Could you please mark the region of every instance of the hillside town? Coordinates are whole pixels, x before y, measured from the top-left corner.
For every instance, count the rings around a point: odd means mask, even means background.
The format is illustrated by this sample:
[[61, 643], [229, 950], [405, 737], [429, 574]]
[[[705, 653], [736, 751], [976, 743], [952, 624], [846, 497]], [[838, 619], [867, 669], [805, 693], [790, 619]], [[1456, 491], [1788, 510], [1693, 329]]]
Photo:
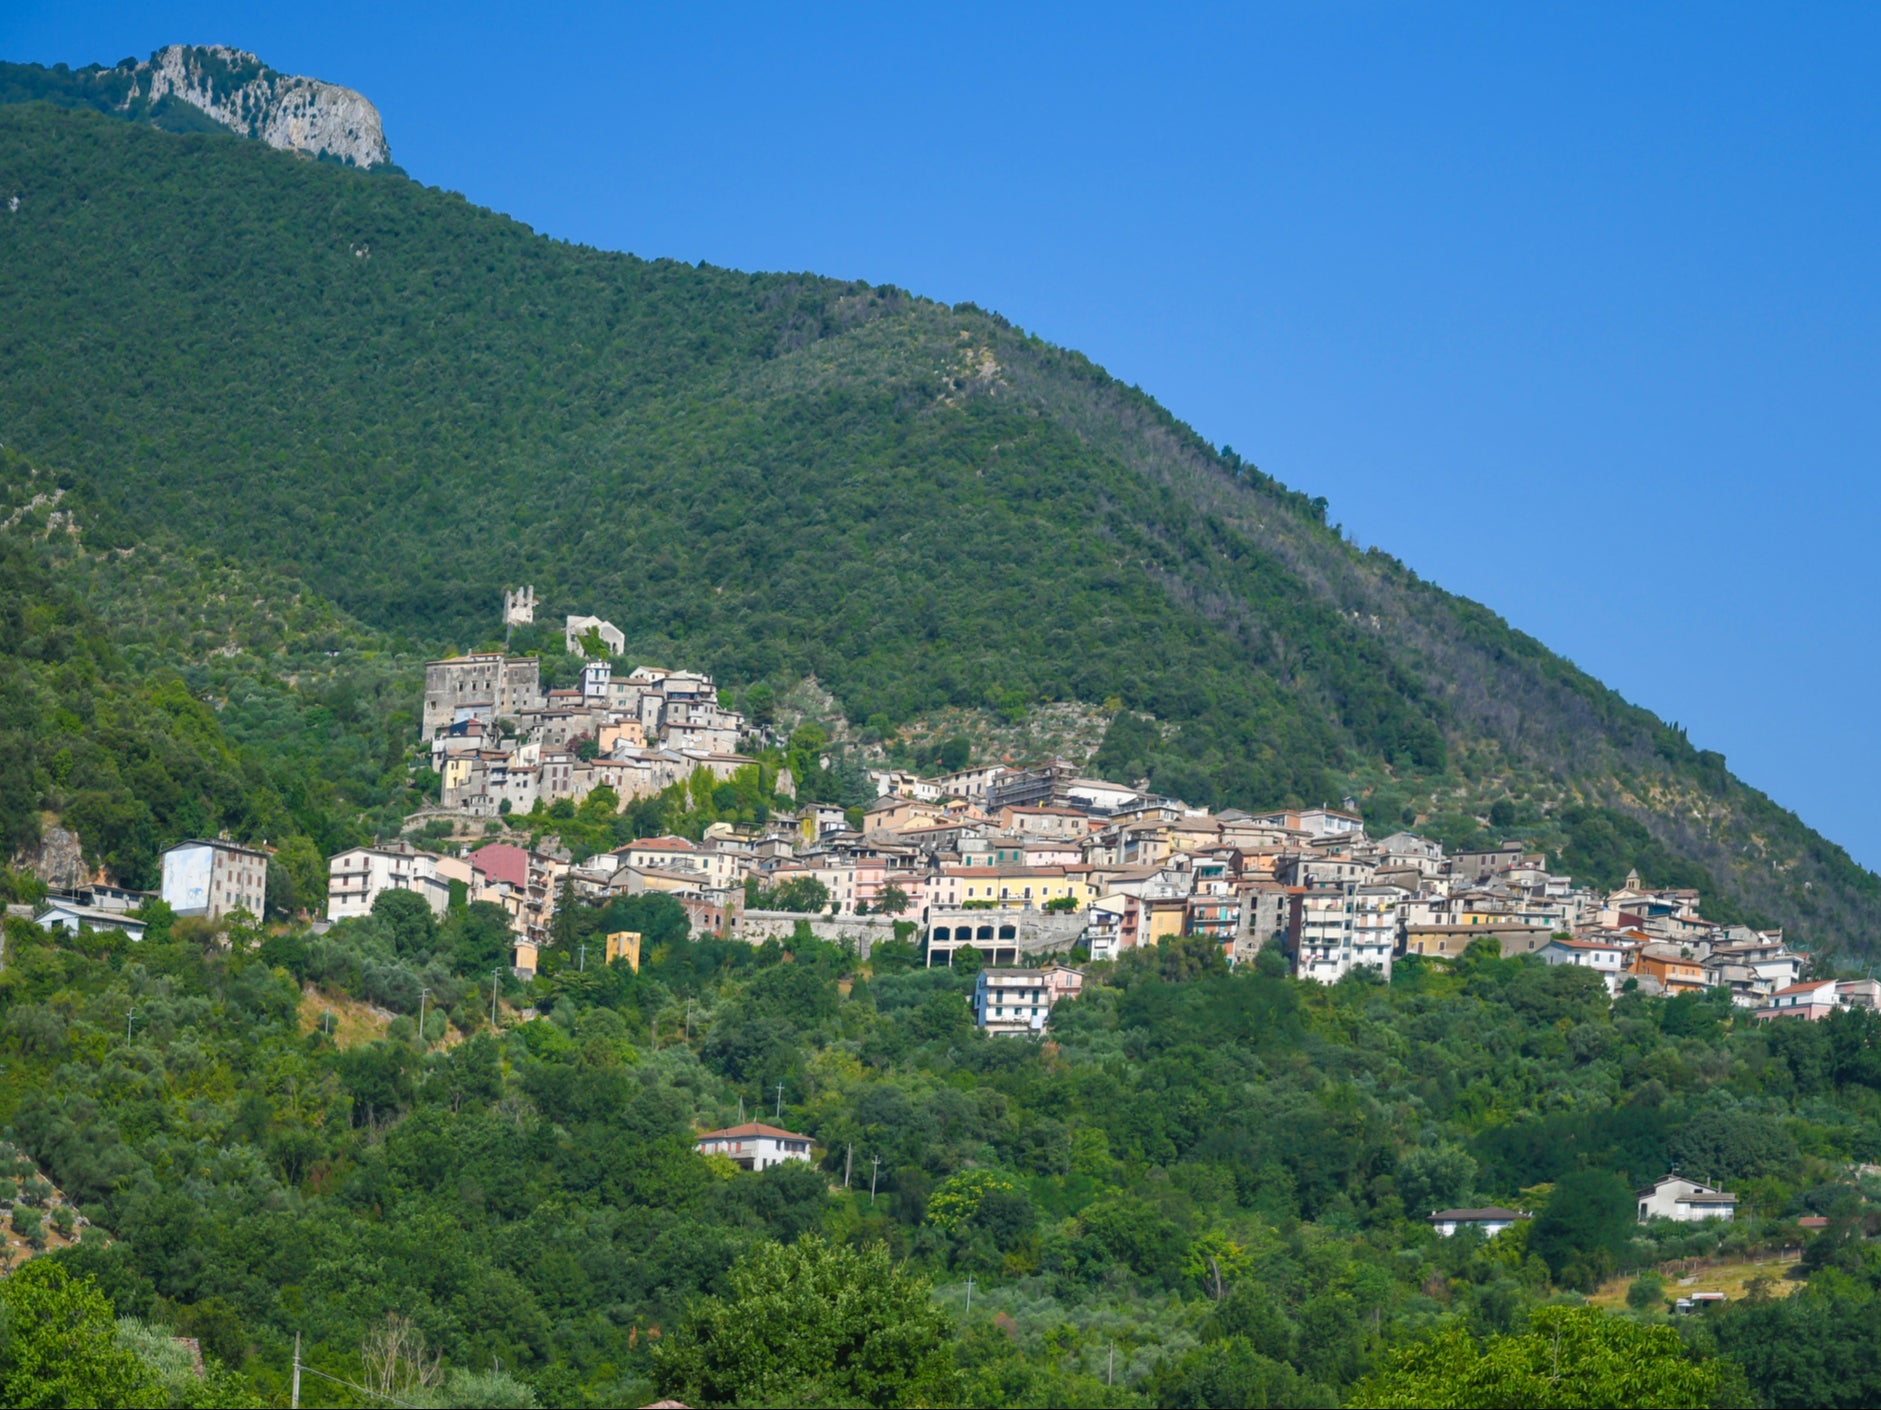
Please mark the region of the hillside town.
[[[579, 858], [550, 833], [535, 844], [477, 836], [505, 831], [495, 823], [610, 790], [619, 809], [704, 774], [720, 782], [755, 766], [766, 737], [722, 702], [711, 675], [642, 665], [617, 676], [608, 657], [624, 649], [624, 634], [604, 619], [571, 614], [563, 626], [566, 652], [583, 659], [578, 687], [542, 689], [537, 658], [490, 651], [434, 661], [426, 666], [421, 730], [440, 798], [422, 817], [468, 839], [430, 851], [407, 839], [347, 849], [330, 858], [326, 922], [365, 916], [385, 890], [416, 892], [441, 916], [454, 899], [495, 903], [509, 916], [517, 975], [532, 978], [559, 904], [662, 892], [684, 908], [694, 932], [762, 943], [808, 925], [819, 937], [854, 941], [863, 953], [884, 939], [916, 939], [925, 965], [951, 965], [968, 948], [984, 968], [973, 1002], [976, 1021], [992, 1033], [1042, 1032], [1054, 1003], [1077, 994], [1083, 976], [1067, 960], [1105, 962], [1179, 936], [1212, 939], [1231, 966], [1276, 952], [1296, 978], [1332, 985], [1359, 971], [1386, 981], [1405, 956], [1447, 964], [1475, 943], [1596, 971], [1614, 996], [1629, 988], [1658, 996], [1721, 989], [1758, 1019], [1819, 1018], [1838, 1008], [1881, 1008], [1881, 981], [1803, 978], [1808, 959], [1786, 947], [1782, 933], [1706, 920], [1697, 891], [1651, 887], [1634, 872], [1614, 889], [1578, 884], [1519, 842], [1455, 853], [1409, 830], [1373, 838], [1350, 798], [1342, 806], [1210, 811], [1127, 784], [1084, 776], [1070, 761], [978, 766], [935, 775], [873, 769], [874, 801], [859, 810], [818, 803], [771, 808], [762, 823], [710, 823], [697, 838], [663, 834]], [[188, 841], [164, 853], [162, 898], [180, 915], [259, 914], [265, 896], [266, 849], [219, 839]], [[137, 893], [49, 901], [42, 924], [132, 926]], [[505, 626], [533, 622], [533, 590], [505, 593]], [[794, 792], [787, 768], [772, 785], [781, 805]], [[784, 893], [800, 903], [767, 911], [754, 902]]]
[[[1374, 839], [1353, 806], [1208, 811], [1051, 760], [1029, 766], [986, 765], [930, 776], [884, 768], [871, 772], [877, 798], [859, 813], [823, 803], [773, 810], [762, 824], [711, 824], [700, 838], [656, 836], [577, 861], [551, 843], [534, 849], [499, 840], [449, 856], [398, 843], [333, 857], [329, 917], [363, 914], [386, 886], [420, 890], [441, 910], [455, 881], [469, 898], [502, 904], [518, 938], [519, 970], [546, 941], [557, 900], [666, 892], [686, 909], [695, 931], [762, 941], [809, 922], [818, 933], [868, 944], [914, 927], [927, 965], [950, 964], [968, 946], [989, 967], [974, 1001], [979, 1023], [995, 1031], [1039, 1031], [1055, 1000], [1077, 992], [1070, 955], [1101, 963], [1178, 935], [1210, 937], [1233, 966], [1273, 949], [1297, 977], [1330, 985], [1361, 969], [1386, 980], [1404, 955], [1447, 963], [1475, 941], [1598, 972], [1609, 989], [1665, 994], [1721, 988], [1760, 1017], [1816, 1016], [1832, 1007], [1877, 1007], [1875, 981], [1801, 982], [1806, 962], [1775, 933], [1705, 920], [1696, 891], [1647, 887], [1635, 873], [1610, 891], [1576, 883], [1519, 843], [1447, 855], [1440, 844], [1405, 830]], [[604, 619], [571, 614], [563, 625], [566, 651], [584, 658], [579, 687], [543, 691], [535, 658], [485, 652], [428, 664], [421, 727], [440, 781], [440, 813], [467, 824], [610, 788], [622, 807], [704, 772], [721, 781], [756, 763], [739, 745], [763, 741], [704, 673], [641, 666], [618, 676], [607, 658], [624, 649], [624, 634]], [[821, 902], [816, 915], [756, 910], [747, 900], [793, 884]], [[505, 626], [532, 623], [536, 600], [529, 588], [504, 595]], [[775, 785], [780, 799], [792, 793], [787, 772]]]

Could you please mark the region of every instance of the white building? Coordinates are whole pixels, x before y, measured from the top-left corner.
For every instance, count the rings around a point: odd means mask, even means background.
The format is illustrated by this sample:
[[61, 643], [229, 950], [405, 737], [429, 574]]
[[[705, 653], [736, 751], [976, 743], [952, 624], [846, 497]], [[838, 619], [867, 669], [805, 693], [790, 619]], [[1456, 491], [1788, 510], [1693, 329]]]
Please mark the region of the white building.
[[1476, 1228], [1491, 1237], [1531, 1217], [1528, 1213], [1499, 1207], [1435, 1210], [1426, 1220], [1440, 1236], [1451, 1237], [1464, 1228]]
[[1292, 897], [1290, 936], [1295, 953], [1297, 978], [1331, 984], [1356, 968], [1369, 968], [1389, 981], [1398, 931], [1398, 888], [1363, 886], [1349, 881], [1299, 892]]
[[161, 899], [178, 915], [214, 919], [240, 910], [259, 920], [264, 910], [269, 853], [263, 849], [241, 845], [225, 840], [192, 840], [167, 849], [162, 855]]
[[69, 932], [115, 930], [122, 932], [133, 941], [142, 940], [147, 924], [123, 912], [82, 905], [75, 902], [53, 898], [48, 900], [34, 916], [34, 924], [43, 929], [60, 929]]
[[1556, 936], [1536, 952], [1545, 963], [1556, 966], [1569, 965], [1590, 968], [1600, 973], [1610, 993], [1617, 994], [1624, 980], [1627, 961], [1633, 947], [1608, 940], [1576, 939]]
[[1078, 778], [1067, 785], [1064, 791], [1069, 800], [1086, 809], [1102, 813], [1113, 813], [1140, 800], [1143, 796], [1139, 790], [1101, 780]]
[[472, 869], [466, 861], [415, 850], [406, 844], [396, 843], [381, 847], [359, 847], [335, 855], [329, 862], [328, 918], [335, 921], [369, 915], [378, 894], [391, 889], [409, 890], [423, 896], [435, 914], [442, 916], [448, 907], [451, 881], [472, 882]]
[[1357, 813], [1323, 807], [1300, 810], [1298, 824], [1314, 838], [1335, 837], [1355, 837], [1363, 832], [1363, 819]]
[[743, 1169], [759, 1171], [787, 1161], [811, 1162], [811, 1137], [758, 1122], [748, 1123], [707, 1133], [698, 1138], [694, 1148], [701, 1154], [723, 1154]]
[[590, 631], [596, 633], [602, 646], [610, 655], [617, 656], [624, 652], [625, 642], [624, 633], [610, 622], [594, 616], [570, 614], [565, 617], [565, 650], [568, 655], [586, 656], [582, 641]]
[[1737, 1196], [1682, 1176], [1668, 1175], [1652, 1186], [1637, 1192], [1639, 1222], [1644, 1223], [1653, 1218], [1664, 1218], [1686, 1222], [1716, 1219], [1733, 1220]]
[[1135, 898], [1119, 895], [1109, 895], [1093, 901], [1085, 913], [1087, 918], [1083, 937], [1088, 944], [1090, 957], [1093, 962], [1110, 961], [1120, 958], [1122, 951], [1121, 931], [1124, 911]]
[[1046, 1029], [1053, 1004], [1061, 997], [1068, 997], [1081, 990], [1082, 974], [1066, 966], [1054, 966], [1050, 969], [986, 968], [979, 973], [971, 1002], [976, 1024], [990, 1034], [1040, 1034]]

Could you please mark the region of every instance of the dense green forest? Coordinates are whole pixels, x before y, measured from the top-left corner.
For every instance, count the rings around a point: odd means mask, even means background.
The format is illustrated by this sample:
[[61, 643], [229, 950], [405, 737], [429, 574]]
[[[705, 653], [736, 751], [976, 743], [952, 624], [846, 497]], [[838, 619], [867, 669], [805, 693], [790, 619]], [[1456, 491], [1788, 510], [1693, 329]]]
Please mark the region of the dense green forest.
[[328, 854], [383, 833], [393, 835], [421, 797], [406, 763], [415, 732], [416, 662], [391, 650], [318, 599], [260, 569], [237, 568], [196, 551], [132, 544], [121, 522], [74, 477], [42, 475], [15, 453], [0, 448], [0, 735], [0, 844], [15, 862], [31, 857], [44, 838], [46, 817], [78, 833], [88, 859], [130, 886], [153, 887], [160, 849], [189, 836], [229, 832], [278, 847], [270, 878], [270, 914], [317, 910], [324, 898]]
[[[1881, 1393], [1881, 1249], [1874, 1245], [1881, 1151], [1881, 1018], [1844, 1012], [1821, 1024], [1751, 1025], [1714, 998], [1608, 1000], [1597, 975], [1475, 948], [1449, 971], [1406, 961], [1390, 983], [1298, 984], [1267, 960], [1230, 975], [1207, 942], [1173, 942], [1094, 972], [1087, 992], [1056, 1011], [1049, 1042], [983, 1037], [969, 1022], [972, 968], [926, 970], [911, 946], [880, 945], [868, 960], [803, 935], [785, 946], [694, 939], [673, 901], [652, 895], [570, 912], [561, 949], [619, 927], [646, 934], [646, 959], [490, 989], [509, 938], [501, 911], [474, 904], [436, 920], [418, 897], [392, 891], [369, 916], [317, 935], [292, 926], [224, 930], [158, 913], [148, 939], [50, 936], [9, 920], [0, 985], [0, 1125], [91, 1222], [75, 1245], [43, 1255], [66, 1279], [0, 1282], [0, 1299], [89, 1295], [103, 1351], [170, 1332], [199, 1338], [215, 1375], [191, 1393], [223, 1404], [282, 1397], [299, 1334], [306, 1404], [364, 1404], [341, 1381], [423, 1404], [636, 1404], [666, 1392], [694, 1404], [1275, 1405], [1427, 1403], [1433, 1375], [1482, 1387], [1470, 1404], [1501, 1404], [1544, 1344], [1570, 1336], [1576, 1390], [1522, 1403], [1866, 1405]], [[1744, 1205], [1729, 1225], [1636, 1225], [1631, 1191], [1676, 1163], [1728, 1184]], [[692, 1152], [692, 1135], [743, 1113], [813, 1135], [816, 1161], [753, 1174]], [[1679, 1259], [1762, 1257], [1770, 1274], [1721, 1314], [1668, 1318]], [[1494, 1201], [1535, 1214], [1509, 1234], [1438, 1238], [1422, 1217], [1432, 1208]], [[1552, 1323], [1618, 1274], [1626, 1304]], [[26, 1185], [9, 1186], [17, 1231], [41, 1227]], [[0, 1384], [22, 1364], [18, 1340], [0, 1340]]]
[[[1375, 824], [1415, 823], [1454, 845], [1513, 832], [1598, 880], [1629, 865], [1718, 897], [1714, 912], [1783, 924], [1802, 943], [1866, 954], [1881, 914], [1881, 882], [1701, 750], [1477, 606], [1449, 596], [1327, 526], [1327, 504], [1287, 489], [1087, 362], [978, 309], [811, 275], [756, 275], [571, 247], [406, 179], [301, 161], [225, 134], [177, 134], [79, 109], [64, 77], [8, 70], [0, 124], [0, 436], [47, 474], [84, 486], [87, 548], [63, 585], [113, 629], [207, 651], [196, 598], [177, 598], [192, 626], [179, 639], [160, 597], [224, 573], [342, 625], [358, 656], [287, 662], [312, 622], [252, 643], [254, 670], [212, 655], [129, 658], [205, 679], [236, 752], [244, 727], [297, 832], [325, 848], [355, 827], [378, 832], [396, 804], [391, 664], [488, 639], [503, 586], [534, 581], [548, 613], [599, 611], [624, 627], [633, 658], [704, 666], [734, 690], [783, 692], [810, 677], [832, 692], [854, 738], [892, 752], [904, 730], [941, 710], [1011, 720], [1052, 702], [1082, 701], [1109, 721], [1094, 767], [1198, 802], [1250, 806], [1357, 798]], [[134, 545], [170, 566], [137, 584], [103, 550]], [[289, 779], [262, 756], [277, 736], [315, 767]], [[85, 844], [135, 870], [149, 849], [98, 835]], [[164, 834], [176, 808], [129, 785]], [[50, 806], [45, 778], [15, 815]], [[34, 750], [59, 755], [41, 711]], [[270, 684], [230, 693], [237, 669]], [[228, 703], [254, 695], [246, 726]], [[310, 701], [323, 678], [337, 701]]]

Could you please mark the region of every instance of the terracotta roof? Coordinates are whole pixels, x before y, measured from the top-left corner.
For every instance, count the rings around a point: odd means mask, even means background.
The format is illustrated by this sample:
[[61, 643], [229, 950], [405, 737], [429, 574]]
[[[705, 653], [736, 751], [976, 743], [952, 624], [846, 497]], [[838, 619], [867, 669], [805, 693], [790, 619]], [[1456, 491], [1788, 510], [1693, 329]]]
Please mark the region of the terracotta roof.
[[740, 1125], [704, 1133], [695, 1139], [701, 1141], [716, 1138], [768, 1137], [782, 1139], [809, 1141], [811, 1137], [759, 1122], [748, 1122]]

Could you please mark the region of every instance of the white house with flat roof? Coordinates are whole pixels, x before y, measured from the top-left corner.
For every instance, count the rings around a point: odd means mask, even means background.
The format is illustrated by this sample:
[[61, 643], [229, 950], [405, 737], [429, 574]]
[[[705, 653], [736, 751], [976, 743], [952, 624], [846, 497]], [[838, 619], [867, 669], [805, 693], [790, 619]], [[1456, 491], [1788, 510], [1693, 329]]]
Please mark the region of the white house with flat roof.
[[696, 1139], [695, 1148], [700, 1154], [723, 1154], [743, 1169], [759, 1171], [787, 1161], [811, 1162], [811, 1137], [758, 1122], [749, 1122], [707, 1133]]
[[1074, 996], [1081, 989], [1083, 977], [1080, 971], [1056, 964], [1050, 968], [985, 968], [978, 975], [971, 1003], [976, 1024], [990, 1034], [1040, 1034], [1046, 1029], [1053, 1004], [1061, 998]]
[[1450, 1209], [1432, 1212], [1427, 1221], [1440, 1236], [1450, 1237], [1466, 1228], [1480, 1229], [1486, 1236], [1493, 1236], [1531, 1217], [1528, 1213], [1494, 1206], [1490, 1207]]

